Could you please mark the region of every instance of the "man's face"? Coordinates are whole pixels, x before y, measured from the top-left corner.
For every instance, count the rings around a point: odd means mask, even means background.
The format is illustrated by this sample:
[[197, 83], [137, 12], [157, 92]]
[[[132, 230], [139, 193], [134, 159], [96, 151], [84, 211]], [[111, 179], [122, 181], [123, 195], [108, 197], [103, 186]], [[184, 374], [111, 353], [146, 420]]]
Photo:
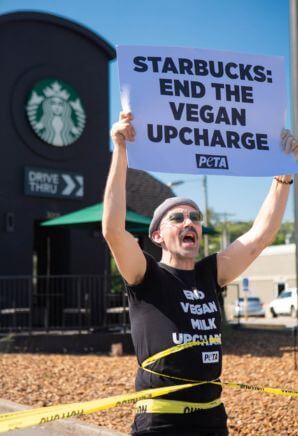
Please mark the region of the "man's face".
[[[173, 255], [180, 258], [194, 258], [198, 255], [199, 246], [202, 236], [202, 226], [199, 220], [194, 221], [190, 218], [194, 218], [198, 211], [189, 205], [179, 205], [168, 211], [161, 221], [159, 228], [153, 236], [156, 242], [160, 244], [163, 250], [169, 251]], [[183, 222], [177, 222], [177, 217], [176, 213], [183, 213], [184, 217]]]

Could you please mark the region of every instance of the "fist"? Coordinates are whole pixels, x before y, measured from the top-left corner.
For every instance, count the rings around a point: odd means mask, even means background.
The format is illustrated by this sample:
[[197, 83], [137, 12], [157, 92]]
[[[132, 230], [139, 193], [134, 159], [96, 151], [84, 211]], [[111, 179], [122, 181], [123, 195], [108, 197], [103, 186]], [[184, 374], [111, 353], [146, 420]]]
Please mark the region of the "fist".
[[298, 142], [294, 137], [291, 131], [287, 129], [283, 129], [281, 133], [281, 142], [280, 144], [283, 151], [287, 154], [293, 153], [297, 161], [298, 159]]
[[135, 137], [135, 131], [131, 123], [131, 122], [133, 118], [132, 114], [129, 112], [120, 112], [119, 119], [119, 121], [113, 124], [111, 131], [111, 137], [114, 143], [114, 144], [121, 145], [125, 145], [127, 139], [129, 141], [134, 141]]

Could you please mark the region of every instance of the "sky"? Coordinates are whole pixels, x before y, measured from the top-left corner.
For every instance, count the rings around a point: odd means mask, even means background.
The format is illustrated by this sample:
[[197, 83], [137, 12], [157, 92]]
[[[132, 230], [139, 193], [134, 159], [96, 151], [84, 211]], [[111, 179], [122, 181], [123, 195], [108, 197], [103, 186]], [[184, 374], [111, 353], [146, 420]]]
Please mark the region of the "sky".
[[[186, 0], [182, 2], [177, 0], [19, 0], [0, 0], [0, 13], [30, 10], [51, 13], [72, 20], [89, 28], [113, 46], [121, 45], [180, 46], [231, 51], [256, 54], [285, 56], [288, 99], [290, 94], [290, 53], [288, 0]], [[271, 178], [259, 177], [207, 176], [208, 206], [219, 214], [226, 214], [227, 219], [231, 221], [254, 219], [271, 183]], [[151, 173], [166, 184], [179, 180], [184, 182], [172, 188], [176, 195], [191, 197], [204, 209], [204, 195], [202, 177], [178, 174]], [[120, 107], [120, 100], [117, 62], [113, 61], [110, 66], [111, 79], [110, 86], [110, 115], [111, 123], [117, 120]], [[283, 221], [294, 221], [294, 212], [293, 189], [292, 189]], [[288, 102], [287, 128], [290, 128], [290, 102]]]

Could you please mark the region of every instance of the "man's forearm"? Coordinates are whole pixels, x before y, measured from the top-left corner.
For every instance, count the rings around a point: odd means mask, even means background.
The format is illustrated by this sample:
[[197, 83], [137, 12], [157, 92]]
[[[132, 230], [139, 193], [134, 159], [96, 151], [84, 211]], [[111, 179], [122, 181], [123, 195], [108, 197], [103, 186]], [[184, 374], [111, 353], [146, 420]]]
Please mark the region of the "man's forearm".
[[281, 183], [281, 181], [288, 182], [291, 180], [291, 176], [280, 176], [273, 180], [269, 192], [255, 220], [251, 230], [255, 236], [259, 238], [264, 247], [271, 243], [274, 239], [280, 227], [286, 206], [289, 192], [291, 184]]
[[135, 137], [135, 132], [131, 122], [133, 118], [131, 113], [120, 112], [119, 121], [113, 124], [111, 131], [111, 136], [114, 144], [114, 148], [111, 165], [108, 176], [104, 196], [104, 206], [102, 228], [104, 237], [109, 241], [117, 239], [118, 235], [122, 236], [125, 229], [126, 207], [126, 180], [127, 168], [126, 145], [126, 141], [133, 141]]
[[126, 184], [127, 164], [126, 149], [122, 146], [115, 145], [112, 157], [111, 165], [106, 185], [104, 196], [104, 205], [102, 226], [104, 235], [108, 236], [111, 232], [116, 233], [118, 230], [123, 231], [125, 228], [126, 204]]

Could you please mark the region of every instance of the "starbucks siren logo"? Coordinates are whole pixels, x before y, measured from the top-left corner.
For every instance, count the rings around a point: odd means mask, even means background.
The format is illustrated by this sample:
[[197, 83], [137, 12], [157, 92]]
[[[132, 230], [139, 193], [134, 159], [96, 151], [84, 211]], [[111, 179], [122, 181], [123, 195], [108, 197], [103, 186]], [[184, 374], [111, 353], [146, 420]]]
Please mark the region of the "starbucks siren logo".
[[60, 80], [42, 80], [36, 84], [30, 94], [26, 108], [29, 121], [34, 131], [43, 141], [54, 146], [66, 146], [71, 144], [77, 140], [81, 135], [84, 129], [86, 118], [85, 112], [81, 102], [77, 94], [72, 87]]

